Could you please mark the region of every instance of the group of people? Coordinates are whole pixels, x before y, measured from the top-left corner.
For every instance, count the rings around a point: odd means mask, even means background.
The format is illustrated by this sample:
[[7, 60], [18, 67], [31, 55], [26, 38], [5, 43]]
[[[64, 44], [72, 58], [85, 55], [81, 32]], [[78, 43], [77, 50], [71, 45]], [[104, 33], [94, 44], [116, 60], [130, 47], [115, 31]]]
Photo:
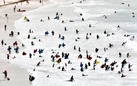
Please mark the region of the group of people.
[[[118, 65], [117, 66], [118, 61], [114, 61], [109, 63], [109, 59], [112, 59], [110, 58], [103, 58], [100, 56], [98, 56], [98, 54], [101, 49], [96, 47], [92, 53], [96, 53], [97, 54], [97, 58], [89, 54], [89, 52], [87, 49], [86, 55], [84, 54], [82, 53], [85, 52], [81, 49], [84, 48], [80, 46], [76, 46], [75, 44], [72, 45], [74, 45], [72, 49], [73, 52], [74, 50], [74, 53], [77, 49], [79, 54], [76, 58], [80, 59], [85, 59], [84, 56], [85, 55], [86, 59], [87, 59], [87, 63], [80, 62], [80, 66], [79, 71], [83, 72], [84, 74], [84, 70], [88, 70], [90, 68], [94, 69], [92, 70], [96, 70], [99, 68], [95, 68], [100, 64], [100, 68], [105, 69], [105, 71], [110, 71], [108, 70], [114, 71], [116, 67], [117, 68], [120, 66], [120, 71], [119, 69], [118, 74], [121, 74], [121, 77], [125, 77], [126, 75], [122, 74], [125, 72], [123, 72], [126, 65], [128, 64], [128, 71], [132, 71], [132, 64], [126, 61], [126, 59], [128, 59], [130, 57], [130, 53], [127, 53], [127, 58], [122, 60], [121, 65]], [[70, 53], [71, 55], [72, 56], [73, 56], [73, 53], [69, 52], [60, 51], [63, 46], [64, 50], [66, 45], [67, 47], [67, 43], [64, 43], [65, 40], [67, 40], [67, 36], [66, 38], [64, 34], [63, 35], [52, 30], [51, 33], [52, 36], [57, 36], [54, 34], [59, 34], [57, 38], [62, 39], [60, 40], [64, 42], [62, 43], [58, 43], [58, 47], [55, 47], [59, 50], [55, 52], [52, 52], [51, 56], [51, 60], [53, 63], [51, 64], [54, 69], [55, 65], [57, 68], [57, 69], [61, 69], [63, 71], [67, 71], [67, 66], [69, 66], [69, 64], [73, 64], [70, 59], [71, 58], [75, 58], [75, 57], [70, 57]], [[20, 48], [25, 48], [23, 47], [25, 46], [23, 43], [21, 47], [20, 47], [18, 41], [14, 41], [12, 46], [8, 45], [7, 44], [4, 40], [1, 40], [1, 45], [4, 46], [8, 46], [7, 49], [8, 53], [7, 54], [7, 59], [10, 59], [10, 57], [12, 50], [14, 50], [16, 54], [20, 54]], [[40, 49], [36, 49], [36, 48], [31, 50], [34, 52], [23, 51], [22, 54], [24, 56], [28, 56], [29, 58], [33, 58], [33, 56], [38, 56], [35, 54], [39, 54], [41, 58], [42, 57], [42, 53], [44, 53], [44, 49], [46, 48]], [[115, 48], [115, 44], [111, 43], [109, 43], [107, 47], [104, 47], [104, 51], [100, 51], [107, 53], [108, 50], [113, 48], [114, 46]], [[35, 33], [35, 32], [30, 29], [29, 30], [27, 36], [26, 36], [28, 40], [31, 40], [34, 39], [30, 37]], [[84, 42], [88, 41], [89, 38], [90, 40], [90, 37], [93, 37], [92, 33], [86, 33], [86, 38], [85, 36], [86, 41]], [[46, 61], [44, 60], [37, 62], [35, 66], [37, 67], [41, 66], [42, 62]], [[58, 12], [57, 12], [54, 19], [60, 20], [60, 16]], [[9, 34], [9, 37], [14, 37], [15, 33], [16, 32], [11, 31]], [[29, 80], [31, 81], [35, 80], [35, 76], [29, 75]], [[7, 72], [6, 69], [3, 73], [5, 77], [7, 80], [11, 80], [7, 77]], [[79, 36], [80, 34], [80, 29], [76, 29], [75, 32], [76, 33], [75, 35]], [[72, 75], [68, 81], [72, 82], [76, 80], [74, 80], [74, 75]], [[24, 21], [27, 21], [27, 23], [31, 22], [29, 18], [25, 16], [24, 19]], [[104, 33], [108, 38], [108, 36], [112, 36], [105, 30], [104, 29]], [[82, 39], [79, 37], [77, 37], [74, 41], [74, 43], [76, 42], [80, 42], [78, 41]], [[32, 41], [31, 41], [30, 45], [35, 47], [36, 42]], [[44, 36], [48, 37], [48, 35], [50, 35], [49, 31], [46, 31]], [[99, 34], [96, 34], [96, 39], [99, 40], [101, 39]], [[120, 51], [117, 56], [119, 56], [116, 58], [122, 57], [122, 53]], [[68, 60], [68, 63], [65, 63], [65, 64], [61, 61], [63, 61], [62, 59]], [[60, 64], [64, 64], [65, 66], [56, 66], [56, 63]], [[4, 29], [5, 27], [5, 31], [7, 30], [7, 26], [5, 24]], [[125, 42], [122, 43], [122, 47], [127, 43]], [[73, 70], [78, 69], [73, 67], [70, 69]], [[69, 31], [65, 28], [68, 28], [66, 27], [65, 26], [64, 31]], [[102, 63], [100, 63], [100, 60], [104, 60], [104, 62]], [[82, 18], [82, 22], [84, 22], [84, 18]], [[86, 76], [88, 75], [82, 74], [82, 76]], [[91, 28], [91, 24], [90, 23], [89, 28]], [[118, 24], [118, 27], [116, 28], [121, 28]], [[48, 17], [48, 20], [50, 20], [50, 17]], [[40, 39], [38, 39], [40, 43], [41, 42]], [[40, 3], [42, 3], [41, 0], [40, 1]], [[62, 52], [61, 54], [58, 52]], [[104, 17], [107, 18], [107, 16]], [[114, 33], [111, 34], [114, 35]], [[37, 39], [37, 37], [34, 38]], [[132, 39], [134, 38], [133, 36]], [[80, 3], [82, 3], [81, 1]], [[82, 14], [81, 15], [82, 17]]]

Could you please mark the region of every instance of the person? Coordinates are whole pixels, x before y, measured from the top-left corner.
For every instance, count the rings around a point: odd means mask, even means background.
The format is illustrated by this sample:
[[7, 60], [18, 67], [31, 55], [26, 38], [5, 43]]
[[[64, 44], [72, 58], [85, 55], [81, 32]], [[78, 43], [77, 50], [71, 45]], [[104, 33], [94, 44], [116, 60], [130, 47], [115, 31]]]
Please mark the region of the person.
[[49, 76], [50, 75], [47, 75], [47, 79]]
[[29, 80], [32, 81], [36, 78], [35, 77], [31, 75], [29, 75]]
[[122, 65], [122, 69], [124, 67], [127, 62], [125, 58], [121, 63]]
[[80, 54], [79, 53], [78, 58], [82, 58], [82, 54]]
[[6, 79], [7, 77], [7, 71], [6, 69], [3, 73], [5, 76]]
[[65, 38], [65, 36], [62, 36], [61, 39], [64, 40]]
[[19, 53], [19, 47], [18, 46], [14, 49], [16, 53]]
[[81, 67], [80, 70], [82, 73], [84, 71], [83, 67]]
[[4, 5], [5, 4], [5, 0], [3, 0]]
[[82, 74], [82, 76], [87, 76], [89, 75]]
[[121, 77], [126, 77], [126, 75], [122, 74]]
[[32, 54], [30, 52], [29, 54], [29, 58], [32, 58]]
[[42, 3], [42, 1], [40, 0], [39, 3]]
[[78, 51], [81, 52], [81, 48], [79, 47]]
[[76, 50], [76, 46], [74, 46], [74, 50]]
[[128, 67], [129, 71], [133, 71], [131, 69], [132, 66], [129, 62]]
[[69, 81], [73, 82], [74, 81], [74, 77], [72, 75]]
[[131, 54], [127, 53], [127, 58], [131, 56], [129, 55]]
[[14, 7], [14, 13], [16, 10], [16, 4]]
[[104, 30], [104, 34], [107, 34], [106, 30]]
[[4, 41], [2, 39], [1, 43], [3, 47], [4, 44]]
[[14, 32], [12, 30], [9, 35], [9, 36], [13, 37], [14, 36]]
[[117, 28], [120, 28], [120, 25], [118, 25]]
[[50, 20], [50, 17], [48, 15], [48, 20]]
[[109, 48], [113, 47], [114, 45], [110, 43], [109, 44]]
[[39, 66], [40, 64], [40, 62], [38, 62], [36, 66]]
[[97, 39], [99, 39], [99, 35], [97, 34], [96, 38], [97, 36]]
[[29, 4], [29, 2], [30, 1], [26, 0], [26, 3]]
[[7, 55], [7, 59], [9, 59], [10, 55], [8, 53]]
[[95, 66], [96, 66], [97, 59], [95, 59], [93, 65], [93, 70], [95, 70]]
[[90, 39], [89, 38], [87, 34], [86, 36], [86, 40]]
[[12, 50], [11, 46], [8, 46], [7, 50], [9, 51], [9, 54], [11, 54], [11, 48]]
[[62, 58], [66, 55], [64, 54], [66, 53], [62, 52]]
[[120, 51], [119, 53], [119, 57], [123, 56], [122, 55]]
[[8, 22], [8, 14], [5, 14], [5, 16], [7, 19], [7, 24]]
[[67, 31], [66, 27], [64, 27], [64, 30]]
[[82, 69], [83, 67], [83, 63], [81, 61], [80, 66]]
[[89, 24], [89, 27], [91, 27], [91, 24]]
[[104, 61], [105, 63], [108, 62], [109, 59], [106, 57]]
[[92, 65], [90, 63], [90, 62], [88, 62], [88, 66]]
[[24, 20], [29, 22], [29, 20], [25, 15]]
[[88, 69], [88, 65], [86, 63], [85, 65], [85, 69]]
[[82, 18], [82, 21], [84, 21], [84, 18]]
[[51, 32], [52, 34], [53, 37], [55, 32], [54, 31]]
[[46, 30], [45, 35], [48, 35], [50, 33], [47, 31]]
[[98, 48], [95, 48], [95, 49], [96, 54], [99, 50]]
[[64, 65], [62, 68], [62, 71], [65, 71]]
[[6, 32], [7, 25], [4, 25], [4, 28]]
[[76, 34], [80, 33], [79, 32], [78, 28], [77, 30], [76, 28]]

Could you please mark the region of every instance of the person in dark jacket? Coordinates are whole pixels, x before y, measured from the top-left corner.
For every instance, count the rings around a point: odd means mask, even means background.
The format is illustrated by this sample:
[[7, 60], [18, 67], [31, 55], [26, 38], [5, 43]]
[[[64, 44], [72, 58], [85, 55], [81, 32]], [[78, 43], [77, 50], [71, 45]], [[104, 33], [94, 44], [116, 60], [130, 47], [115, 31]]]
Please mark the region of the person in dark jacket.
[[7, 73], [6, 69], [3, 73], [5, 76], [6, 79], [7, 77]]
[[69, 81], [73, 82], [74, 81], [74, 77], [72, 75]]
[[32, 81], [36, 78], [35, 77], [31, 75], [29, 75], [29, 80]]

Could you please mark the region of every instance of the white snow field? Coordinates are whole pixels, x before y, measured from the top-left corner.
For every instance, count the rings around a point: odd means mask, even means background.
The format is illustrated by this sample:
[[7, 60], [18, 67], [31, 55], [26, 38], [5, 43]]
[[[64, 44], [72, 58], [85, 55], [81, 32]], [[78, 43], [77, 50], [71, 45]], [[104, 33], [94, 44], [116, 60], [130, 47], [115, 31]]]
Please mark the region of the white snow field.
[[[35, 80], [31, 82], [32, 86], [77, 86], [75, 85], [82, 86], [127, 86], [137, 86], [137, 57], [136, 59], [137, 53], [137, 38], [136, 40], [137, 32], [137, 20], [136, 15], [137, 1], [135, 0], [80, 0], [50, 0], [49, 3], [34, 10], [27, 12], [23, 13], [22, 18], [14, 22], [14, 26], [16, 27], [16, 31], [21, 33], [16, 37], [23, 43], [18, 45], [19, 47], [19, 53], [16, 53], [14, 49], [16, 47], [12, 46], [12, 54], [10, 60], [11, 63], [16, 64], [23, 68], [27, 69], [35, 78]], [[121, 63], [125, 58], [127, 62], [122, 69], [123, 71], [118, 74], [118, 71], [121, 71]], [[62, 52], [69, 54], [68, 58], [62, 57]], [[104, 63], [105, 58], [108, 58], [108, 60], [105, 67], [101, 68]], [[74, 79], [73, 83], [68, 81], [73, 74]], [[81, 61], [83, 64], [83, 71], [80, 71], [81, 67], [80, 66]], [[86, 58], [87, 54], [93, 58], [90, 60]], [[114, 61], [117, 63], [112, 66], [110, 64]], [[85, 64], [87, 64], [90, 63], [87, 69], [85, 68]], [[81, 54], [83, 58], [78, 58], [79, 54]], [[61, 61], [59, 64], [57, 61], [60, 57]], [[111, 67], [107, 70], [105, 70], [106, 66]], [[25, 15], [30, 21], [24, 19]], [[43, 50], [43, 52], [39, 54], [39, 50]], [[27, 55], [21, 55], [24, 51]], [[122, 74], [126, 75], [125, 77], [121, 77]], [[45, 34], [46, 30], [50, 34]], [[56, 55], [61, 56], [56, 59]], [[69, 60], [72, 64], [67, 64]], [[131, 68], [129, 68], [129, 64], [132, 64]], [[62, 67], [64, 67], [65, 71], [62, 71]], [[97, 47], [98, 51], [96, 53], [95, 50]], [[55, 57], [55, 61], [52, 61], [54, 56]], [[59, 19], [55, 19], [56, 16], [60, 18]], [[92, 69], [95, 64], [95, 70]], [[94, 64], [95, 59], [98, 61]], [[112, 44], [111, 48], [108, 44]], [[119, 52], [123, 55], [119, 56]], [[77, 30], [80, 32], [76, 33], [76, 31]], [[26, 46], [22, 47], [22, 45], [23, 44]], [[54, 30], [54, 36], [52, 33]], [[97, 35], [100, 37], [97, 39]], [[76, 49], [74, 51], [74, 45]], [[78, 51], [80, 47], [81, 51]], [[34, 54], [34, 52], [37, 48], [37, 50]], [[30, 58], [30, 54], [33, 56]], [[112, 67], [115, 70], [111, 70]], [[83, 73], [86, 76], [82, 76]], [[129, 56], [126, 55], [129, 53]], [[104, 33], [106, 30], [106, 34]], [[63, 43], [65, 44], [63, 47]], [[74, 68], [74, 70], [71, 69]], [[128, 70], [131, 69], [131, 71]]]

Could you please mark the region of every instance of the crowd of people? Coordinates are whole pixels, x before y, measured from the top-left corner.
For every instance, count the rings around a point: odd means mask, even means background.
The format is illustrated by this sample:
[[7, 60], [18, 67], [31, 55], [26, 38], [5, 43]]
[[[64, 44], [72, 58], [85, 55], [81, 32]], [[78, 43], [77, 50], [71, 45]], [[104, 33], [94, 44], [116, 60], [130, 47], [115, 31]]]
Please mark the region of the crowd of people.
[[[87, 48], [86, 53], [86, 54], [82, 52], [86, 52], [82, 50], [83, 47], [72, 44], [74, 46], [71, 48], [73, 52], [77, 51], [80, 53], [76, 56], [78, 57], [72, 57], [74, 58], [78, 58], [78, 60], [79, 61], [79, 59], [83, 59], [84, 60], [86, 56], [86, 61], [87, 63], [82, 62], [76, 62], [79, 63], [79, 67], [75, 68], [72, 66], [70, 70], [74, 71], [77, 69], [82, 72], [82, 77], [85, 76], [89, 76], [86, 74], [84, 74], [84, 70], [88, 70], [92, 69], [94, 72], [94, 70], [98, 70], [100, 68], [103, 70], [108, 71], [115, 71], [115, 69], [121, 69], [118, 71], [117, 72], [118, 75], [119, 73], [121, 78], [126, 77], [126, 74], [125, 76], [124, 71], [130, 71], [134, 70], [132, 68], [132, 63], [131, 63], [127, 61], [131, 56], [129, 52], [128, 52], [124, 58], [121, 51], [117, 54], [117, 58], [122, 58], [123, 56], [123, 60], [120, 62], [114, 60], [113, 62], [108, 61], [113, 59], [105, 57], [99, 55], [100, 52], [102, 52], [106, 53], [111, 49], [115, 48], [115, 43], [107, 43], [108, 47], [104, 46], [104, 50], [102, 50], [98, 47], [96, 47], [92, 53], [96, 53], [97, 54], [96, 57], [89, 53], [90, 52]], [[73, 58], [69, 56], [74, 56], [73, 53], [69, 52], [60, 51], [61, 47], [65, 49], [68, 44], [69, 43], [65, 43], [65, 40], [68, 40], [66, 36], [66, 34], [63, 34], [59, 33], [54, 30], [51, 31], [47, 31], [43, 32], [44, 36], [47, 37], [50, 35], [59, 39], [63, 41], [63, 43], [58, 43], [58, 47], [56, 47], [54, 48], [59, 50], [58, 51], [54, 51], [54, 49], [51, 49], [51, 51], [47, 53], [49, 53], [52, 52], [51, 57], [50, 56], [52, 62], [51, 66], [54, 68], [60, 69], [62, 72], [68, 70], [67, 68], [70, 64], [73, 65], [73, 63], [70, 58], [71, 58]], [[12, 53], [20, 54], [23, 56], [25, 56], [31, 59], [32, 58], [38, 55], [39, 55], [38, 59], [40, 57], [44, 57], [43, 55], [43, 53], [47, 52], [44, 50], [47, 48], [41, 48], [37, 49], [37, 47], [35, 48], [35, 44], [37, 44], [38, 43], [34, 41], [32, 40], [36, 38], [40, 43], [42, 39], [37, 39], [38, 37], [34, 37], [32, 34], [36, 32], [32, 30], [34, 29], [29, 29], [28, 32], [27, 36], [26, 34], [26, 39], [31, 40], [29, 45], [34, 47], [34, 49], [31, 50], [34, 52], [30, 52], [23, 50], [26, 44], [23, 44], [15, 40], [14, 42], [13, 40], [13, 44], [7, 44], [5, 40], [3, 38], [1, 41], [1, 46], [3, 47], [7, 47], [7, 52], [6, 57], [9, 61], [9, 59], [14, 59], [18, 58], [16, 56], [12, 57]], [[73, 41], [76, 42], [80, 42], [81, 38], [79, 36], [82, 31], [79, 29], [75, 29], [74, 35], [77, 35], [77, 38]], [[109, 31], [105, 30], [104, 30], [103, 34], [105, 35], [104, 39], [107, 39], [107, 37], [114, 36], [115, 36], [116, 33], [109, 33]], [[9, 36], [10, 37], [20, 36], [21, 35], [20, 32], [12, 31], [10, 31]], [[93, 37], [92, 33], [85, 33], [85, 42], [89, 40], [92, 36]], [[63, 13], [56, 12], [55, 14], [55, 18], [54, 19], [60, 20], [60, 16], [63, 16]], [[42, 62], [41, 60], [36, 63], [35, 67], [37, 67], [41, 66], [41, 64], [45, 62], [45, 60], [47, 59], [43, 58]], [[31, 19], [29, 19], [26, 15], [22, 21], [26, 21], [26, 23], [30, 23]], [[101, 39], [102, 39], [100, 34], [96, 33], [95, 37], [97, 41]], [[9, 80], [8, 73], [6, 69], [3, 73], [6, 79]], [[74, 77], [76, 76], [72, 75], [68, 81], [72, 82], [75, 81]], [[35, 80], [35, 76], [29, 75], [29, 80], [31, 81]], [[126, 43], [124, 40], [121, 44], [121, 47], [125, 47]], [[5, 23], [4, 28], [5, 31], [9, 30], [8, 29], [8, 27]], [[80, 13], [80, 14], [82, 18], [81, 22], [83, 22], [85, 21], [83, 15], [82, 17], [82, 13]], [[64, 33], [69, 30], [67, 28], [67, 27], [64, 27]], [[129, 36], [129, 39], [130, 37], [133, 41], [135, 38], [135, 36]], [[64, 63], [62, 59], [68, 60], [68, 62], [64, 64]], [[50, 16], [47, 17], [48, 21], [52, 21]], [[65, 65], [63, 66], [56, 66], [56, 64], [63, 64]], [[9, 17], [7, 13], [5, 16], [8, 21], [8, 19]], [[90, 23], [88, 28], [91, 28], [92, 26]], [[121, 26], [119, 25], [115, 28], [121, 28]], [[80, 1], [81, 5], [85, 0], [82, 0], [84, 1]], [[123, 34], [123, 38], [126, 37], [128, 37]], [[15, 6], [14, 9], [14, 13], [16, 9], [16, 7]], [[105, 19], [107, 19], [107, 15], [105, 15]], [[126, 70], [125, 66], [126, 67], [128, 67], [128, 70]], [[45, 22], [42, 20], [40, 20], [40, 22]], [[34, 72], [37, 70], [33, 69]], [[117, 12], [115, 11], [114, 13], [116, 14]], [[134, 19], [135, 17], [134, 13], [132, 13], [134, 15]], [[42, 3], [42, 1], [39, 2]], [[130, 5], [127, 6], [130, 7]], [[63, 23], [62, 21], [61, 23]], [[88, 46], [90, 46], [89, 44]], [[99, 65], [100, 67], [98, 67]], [[52, 76], [51, 74], [50, 76]], [[49, 75], [48, 76], [49, 78]]]

